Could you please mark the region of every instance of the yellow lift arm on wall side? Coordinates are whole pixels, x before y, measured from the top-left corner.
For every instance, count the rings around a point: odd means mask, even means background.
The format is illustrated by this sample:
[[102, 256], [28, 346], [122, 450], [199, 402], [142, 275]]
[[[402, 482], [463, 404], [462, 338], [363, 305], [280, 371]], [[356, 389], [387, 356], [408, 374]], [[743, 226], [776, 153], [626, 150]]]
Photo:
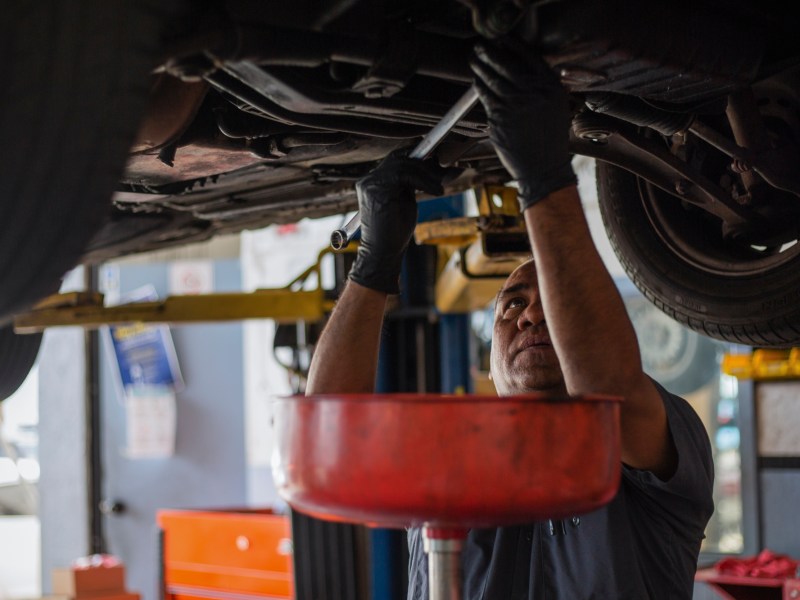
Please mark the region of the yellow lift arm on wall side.
[[[28, 312], [15, 316], [14, 328], [17, 333], [36, 333], [49, 327], [66, 326], [80, 326], [91, 329], [110, 324], [137, 322], [153, 322], [179, 324], [209, 321], [227, 321], [253, 319], [272, 319], [280, 322], [319, 321], [333, 308], [334, 301], [326, 298], [325, 291], [321, 285], [321, 262], [324, 255], [332, 251], [326, 248], [320, 254], [316, 263], [307, 269], [284, 288], [256, 290], [248, 293], [217, 293], [198, 295], [172, 296], [160, 301], [135, 303], [113, 306], [103, 306], [103, 294], [92, 292], [77, 292], [53, 295], [45, 299]], [[316, 287], [309, 289], [301, 288], [312, 275], [316, 275]]]

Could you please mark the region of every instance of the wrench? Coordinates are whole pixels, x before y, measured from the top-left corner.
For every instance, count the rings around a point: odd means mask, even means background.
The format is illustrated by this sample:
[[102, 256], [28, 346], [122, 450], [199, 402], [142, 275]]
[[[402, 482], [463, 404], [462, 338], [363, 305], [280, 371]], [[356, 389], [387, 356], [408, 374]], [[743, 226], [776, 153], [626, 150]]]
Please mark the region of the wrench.
[[[419, 159], [427, 158], [435, 148], [453, 128], [472, 108], [478, 102], [478, 95], [475, 87], [471, 86], [464, 94], [442, 118], [425, 136], [414, 149], [410, 152], [409, 157]], [[331, 245], [333, 249], [340, 250], [347, 247], [360, 226], [360, 216], [358, 212], [342, 228], [334, 231], [331, 235]]]

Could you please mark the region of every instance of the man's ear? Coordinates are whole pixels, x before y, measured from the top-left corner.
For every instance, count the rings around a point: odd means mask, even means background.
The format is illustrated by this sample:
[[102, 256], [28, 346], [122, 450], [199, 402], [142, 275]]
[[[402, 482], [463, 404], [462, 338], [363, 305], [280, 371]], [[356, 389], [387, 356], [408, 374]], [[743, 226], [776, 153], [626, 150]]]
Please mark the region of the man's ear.
[[490, 381], [494, 381], [493, 380], [492, 372], [490, 370], [488, 373], [488, 378]]

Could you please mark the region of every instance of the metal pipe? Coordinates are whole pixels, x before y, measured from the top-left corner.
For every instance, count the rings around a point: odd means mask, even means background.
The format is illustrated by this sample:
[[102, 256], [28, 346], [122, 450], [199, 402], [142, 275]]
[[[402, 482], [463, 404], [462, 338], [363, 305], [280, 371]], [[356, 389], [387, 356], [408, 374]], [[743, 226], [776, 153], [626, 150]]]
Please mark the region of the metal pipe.
[[315, 129], [349, 133], [366, 136], [399, 139], [412, 138], [424, 131], [424, 126], [418, 125], [395, 124], [387, 120], [371, 119], [367, 121], [362, 117], [336, 116], [298, 113], [287, 110], [272, 102], [262, 93], [223, 70], [219, 70], [205, 76], [206, 80], [217, 89], [232, 96], [245, 104], [254, 108], [264, 115], [279, 122]]
[[[749, 191], [757, 182], [752, 171], [758, 174], [768, 183], [777, 188], [800, 196], [800, 179], [795, 172], [794, 167], [796, 160], [786, 149], [778, 150], [762, 146], [757, 148], [738, 144], [730, 140], [712, 128], [696, 120], [689, 128], [689, 131], [730, 157], [743, 168], [742, 177], [743, 182]], [[736, 126], [733, 130], [738, 142], [746, 142], [753, 138], [748, 138], [744, 128]], [[741, 119], [734, 114], [734, 110], [729, 109], [728, 114], [732, 125]]]
[[[88, 547], [93, 554], [103, 554], [107, 551], [104, 522], [101, 506], [103, 498], [102, 423], [100, 411], [101, 407], [99, 375], [100, 354], [99, 349], [99, 337], [96, 331], [85, 330], [84, 335], [85, 379], [85, 416], [86, 438], [85, 443], [86, 453], [88, 512], [90, 521]], [[90, 292], [98, 290], [98, 266], [88, 265], [84, 267], [83, 280], [85, 289]]]
[[[410, 153], [409, 157], [417, 159], [424, 159], [434, 150], [452, 128], [474, 107], [478, 100], [477, 89], [472, 85]], [[358, 211], [342, 228], [334, 231], [331, 235], [331, 246], [336, 250], [341, 250], [347, 246], [360, 226], [360, 215]]]
[[[394, 123], [401, 123], [423, 127], [426, 132], [440, 120], [437, 114], [438, 106], [427, 101], [396, 97], [390, 99], [366, 98], [360, 93], [352, 93], [332, 92], [319, 87], [293, 74], [283, 73], [279, 76], [252, 63], [245, 62], [227, 63], [220, 69], [242, 83], [271, 99], [282, 108], [301, 118], [306, 114], [318, 115], [339, 116], [349, 118], [357, 117]], [[485, 137], [485, 123], [464, 123], [458, 125], [458, 133], [472, 137]]]
[[423, 544], [424, 550], [428, 556], [428, 565], [429, 575], [428, 579], [429, 593], [429, 600], [461, 600], [462, 594], [461, 552], [463, 545], [464, 534], [462, 530], [453, 530], [433, 528], [425, 526], [423, 530]]
[[752, 153], [747, 149], [741, 147], [714, 129], [705, 124], [699, 120], [695, 120], [690, 126], [688, 130], [699, 138], [711, 145], [736, 161], [740, 161], [749, 164], [752, 159]]

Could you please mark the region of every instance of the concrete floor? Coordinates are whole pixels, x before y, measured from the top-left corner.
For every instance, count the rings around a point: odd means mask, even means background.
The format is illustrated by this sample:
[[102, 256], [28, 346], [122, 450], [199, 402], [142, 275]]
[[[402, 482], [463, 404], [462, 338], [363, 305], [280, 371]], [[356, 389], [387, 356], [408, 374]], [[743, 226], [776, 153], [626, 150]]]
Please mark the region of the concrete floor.
[[11, 600], [35, 598], [41, 596], [40, 565], [40, 527], [38, 518], [34, 516], [0, 516], [0, 600]]

